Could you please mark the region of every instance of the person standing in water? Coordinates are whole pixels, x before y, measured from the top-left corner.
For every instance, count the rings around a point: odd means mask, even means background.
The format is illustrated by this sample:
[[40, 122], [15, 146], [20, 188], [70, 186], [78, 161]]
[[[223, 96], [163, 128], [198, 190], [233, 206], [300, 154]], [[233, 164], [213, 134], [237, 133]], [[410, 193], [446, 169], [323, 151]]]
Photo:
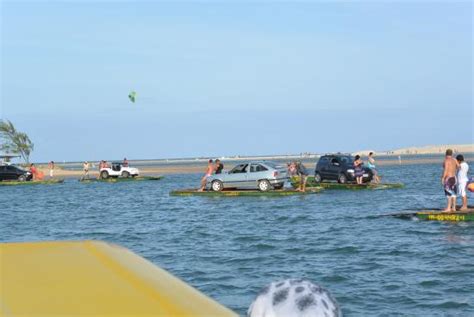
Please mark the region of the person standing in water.
[[456, 159], [459, 165], [459, 168], [457, 173], [458, 189], [457, 193], [462, 199], [462, 206], [459, 210], [464, 211], [468, 210], [467, 197], [466, 188], [467, 190], [467, 185], [469, 180], [468, 176], [469, 166], [464, 160], [464, 159], [463, 155], [458, 155], [457, 154]]
[[373, 175], [373, 179], [375, 183], [379, 183], [380, 182], [380, 178], [378, 177], [378, 173], [376, 169], [375, 160], [373, 157], [373, 152], [370, 152], [368, 158], [368, 168], [372, 171]]
[[206, 174], [202, 177], [201, 182], [201, 186], [199, 190], [200, 191], [204, 191], [204, 190], [206, 186], [208, 176], [209, 177], [212, 175], [215, 169], [214, 165], [213, 164], [213, 160], [211, 159], [209, 159], [206, 171]]
[[442, 186], [443, 184], [445, 194], [447, 198], [447, 206], [444, 212], [456, 212], [456, 172], [458, 165], [457, 161], [452, 157], [453, 151], [447, 148], [445, 158], [443, 165], [443, 172], [441, 180]]

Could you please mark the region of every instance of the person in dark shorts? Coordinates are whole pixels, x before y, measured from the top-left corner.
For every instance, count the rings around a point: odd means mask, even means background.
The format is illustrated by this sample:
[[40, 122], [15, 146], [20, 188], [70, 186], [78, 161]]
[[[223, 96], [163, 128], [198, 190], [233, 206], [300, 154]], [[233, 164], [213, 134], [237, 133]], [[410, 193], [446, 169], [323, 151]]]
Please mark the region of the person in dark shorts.
[[297, 174], [300, 178], [299, 188], [296, 190], [299, 191], [305, 192], [307, 179], [308, 175], [308, 172], [306, 168], [301, 162], [297, 162], [296, 165], [296, 172]]
[[445, 194], [447, 198], [447, 206], [444, 212], [456, 212], [456, 193], [457, 191], [456, 184], [457, 186], [456, 173], [459, 163], [452, 157], [453, 153], [452, 149], [447, 149], [445, 159], [443, 165], [443, 172], [441, 180], [442, 186], [443, 184]]
[[216, 159], [215, 162], [216, 167], [215, 168], [215, 174], [221, 174], [224, 167], [223, 163], [218, 159]]

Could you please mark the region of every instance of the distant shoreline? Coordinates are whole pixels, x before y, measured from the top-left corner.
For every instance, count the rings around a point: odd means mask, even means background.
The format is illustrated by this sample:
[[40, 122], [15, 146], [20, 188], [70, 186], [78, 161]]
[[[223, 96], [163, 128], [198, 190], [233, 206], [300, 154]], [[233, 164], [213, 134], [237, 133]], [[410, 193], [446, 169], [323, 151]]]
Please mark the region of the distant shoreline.
[[[369, 150], [353, 152], [352, 155], [358, 154], [365, 158], [369, 152], [374, 151], [378, 166], [422, 164], [441, 163], [444, 153], [448, 147], [453, 149], [455, 153], [462, 153], [466, 155], [468, 160], [474, 160], [474, 144], [464, 144], [462, 145], [434, 145], [419, 147], [404, 148], [391, 151], [381, 151]], [[153, 176], [162, 175], [203, 173], [209, 158], [201, 157], [196, 158], [156, 159], [129, 160], [130, 165], [138, 167], [141, 175], [148, 175]], [[326, 153], [302, 153], [298, 155], [277, 155], [243, 156], [219, 157], [224, 164], [226, 169], [230, 169], [234, 165], [240, 161], [253, 160], [271, 160], [278, 161], [283, 163], [295, 160], [301, 161], [306, 165], [308, 169], [313, 170], [316, 163], [320, 156]], [[55, 177], [60, 178], [79, 178], [83, 175], [82, 168], [82, 161], [64, 163], [56, 162], [56, 168], [54, 172]], [[97, 166], [98, 162], [92, 161], [88, 161], [92, 163], [91, 173], [92, 178], [98, 176]], [[44, 172], [45, 176], [50, 174], [46, 163], [36, 163], [37, 167]], [[399, 160], [399, 155], [401, 159], [401, 164]]]
[[[198, 162], [183, 163], [175, 164], [147, 165], [145, 166], [135, 165], [140, 171], [140, 175], [145, 176], [171, 175], [182, 174], [203, 174], [206, 168], [206, 161], [200, 161]], [[407, 158], [402, 157], [400, 162], [398, 156], [377, 160], [377, 166], [402, 166], [422, 164], [437, 164], [441, 165], [443, 161], [443, 156], [427, 157], [421, 155], [417, 157], [414, 156]], [[54, 174], [56, 178], [79, 178], [83, 175], [83, 171], [80, 169], [71, 170], [62, 168], [61, 164], [57, 164], [60, 168], [55, 169]], [[309, 158], [302, 161], [312, 174], [313, 172], [318, 158]], [[234, 160], [229, 161], [224, 161], [225, 170], [229, 170], [238, 162]], [[90, 170], [90, 177], [98, 177], [99, 175], [97, 167], [95, 167]], [[45, 175], [50, 175], [47, 169], [47, 165], [39, 165], [38, 168], [43, 171]], [[468, 153], [466, 156], [466, 160], [470, 162], [474, 161], [474, 153]], [[283, 163], [287, 160], [275, 160]], [[131, 162], [132, 167], [134, 164]]]
[[[260, 160], [304, 160], [317, 159], [322, 155], [335, 152], [329, 152], [311, 153], [289, 154], [261, 155], [253, 155], [218, 156], [178, 158], [152, 159], [134, 159], [129, 161], [140, 165], [147, 164], [152, 165], [153, 163], [162, 165], [163, 164], [183, 164], [207, 162], [208, 159], [213, 159], [218, 158], [223, 161]], [[337, 152], [340, 153], [345, 153], [354, 155], [358, 154], [362, 156], [367, 156], [370, 152], [374, 152], [375, 156], [387, 158], [409, 155], [433, 155], [444, 154], [447, 148], [451, 148], [456, 153], [461, 153], [465, 154], [470, 153], [474, 153], [474, 144], [451, 144], [449, 145], [432, 145], [416, 147], [410, 147], [393, 150], [384, 151], [370, 150], [361, 150], [354, 152]], [[77, 161], [61, 162], [57, 161], [56, 164], [66, 167], [69, 165], [81, 163], [83, 161]], [[108, 159], [109, 162], [116, 161], [121, 161], [121, 158], [117, 159]], [[39, 162], [35, 164], [47, 164], [47, 162]], [[87, 160], [90, 162], [94, 162], [99, 160]]]

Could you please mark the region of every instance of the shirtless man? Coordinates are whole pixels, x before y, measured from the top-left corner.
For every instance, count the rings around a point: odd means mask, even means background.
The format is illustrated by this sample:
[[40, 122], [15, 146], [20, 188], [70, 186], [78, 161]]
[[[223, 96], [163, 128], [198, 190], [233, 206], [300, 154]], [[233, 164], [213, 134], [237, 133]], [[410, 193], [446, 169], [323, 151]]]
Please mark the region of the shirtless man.
[[211, 158], [208, 162], [208, 164], [207, 168], [206, 173], [201, 180], [201, 186], [199, 190], [200, 191], [204, 191], [204, 190], [206, 186], [208, 176], [209, 177], [212, 175], [215, 169], [214, 164], [213, 166], [213, 161]]
[[446, 154], [443, 166], [443, 172], [441, 180], [442, 184], [444, 187], [445, 194], [447, 198], [447, 206], [444, 212], [456, 212], [456, 173], [458, 166], [457, 161], [452, 157], [453, 151], [450, 149], [446, 150]]

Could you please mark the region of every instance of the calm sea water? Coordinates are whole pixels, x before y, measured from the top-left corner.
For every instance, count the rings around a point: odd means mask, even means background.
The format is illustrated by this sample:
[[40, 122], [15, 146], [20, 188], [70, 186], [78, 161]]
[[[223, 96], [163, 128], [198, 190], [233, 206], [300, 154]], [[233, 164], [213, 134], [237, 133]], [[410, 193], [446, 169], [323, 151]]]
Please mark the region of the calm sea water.
[[445, 202], [439, 181], [441, 166], [437, 165], [385, 166], [381, 171], [385, 181], [406, 183], [406, 189], [366, 191], [326, 191], [321, 194], [295, 197], [168, 197], [169, 190], [196, 186], [201, 175], [169, 175], [163, 181], [84, 184], [69, 179], [62, 185], [38, 186], [0, 187], [0, 241], [15, 241], [99, 239], [121, 244], [171, 272], [228, 307], [243, 315], [260, 289], [272, 281], [292, 277], [307, 278], [329, 289], [341, 305], [345, 316], [409, 315], [414, 316], [474, 316], [474, 225], [470, 223], [442, 223], [395, 219], [380, 215], [424, 207], [443, 207]]

